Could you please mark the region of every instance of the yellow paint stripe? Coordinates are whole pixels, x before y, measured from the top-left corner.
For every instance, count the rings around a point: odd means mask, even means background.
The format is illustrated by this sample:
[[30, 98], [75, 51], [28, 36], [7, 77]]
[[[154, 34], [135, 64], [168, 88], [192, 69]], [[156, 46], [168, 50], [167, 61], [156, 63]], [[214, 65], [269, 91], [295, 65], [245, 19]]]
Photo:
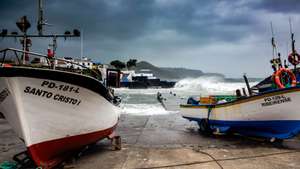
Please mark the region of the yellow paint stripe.
[[215, 106], [212, 108], [226, 107], [230, 106], [244, 103], [249, 102], [254, 100], [258, 100], [263, 98], [265, 97], [269, 97], [277, 95], [290, 93], [298, 91], [300, 91], [300, 88], [296, 88], [294, 89], [282, 91], [280, 91], [269, 93], [268, 93], [261, 95], [252, 96], [247, 98], [242, 98], [244, 99], [237, 100], [223, 104], [211, 105], [190, 105], [186, 104], [184, 105], [180, 105], [181, 108], [198, 108], [202, 109], [207, 108], [210, 106]]
[[182, 105], [181, 103], [180, 108], [193, 108], [206, 109], [209, 107], [205, 105], [187, 105], [189, 104]]

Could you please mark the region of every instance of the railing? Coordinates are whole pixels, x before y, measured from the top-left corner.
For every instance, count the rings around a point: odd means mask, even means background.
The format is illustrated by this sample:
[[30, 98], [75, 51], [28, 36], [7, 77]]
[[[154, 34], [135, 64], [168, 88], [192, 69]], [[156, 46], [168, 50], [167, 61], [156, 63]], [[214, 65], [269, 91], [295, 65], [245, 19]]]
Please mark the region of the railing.
[[[51, 58], [44, 54], [36, 53], [13, 48], [5, 48], [7, 49], [0, 50], [0, 54], [2, 53], [2, 59], [0, 55], [0, 65], [10, 64], [13, 66], [21, 66], [36, 67], [52, 69], [56, 69], [61, 70], [73, 72], [87, 74], [99, 80], [102, 80], [98, 78], [102, 77], [101, 76], [100, 72], [98, 72], [85, 66], [75, 62], [69, 60], [57, 58]], [[46, 62], [42, 63], [40, 59], [40, 63], [31, 63], [30, 62], [29, 60], [28, 62], [30, 63], [24, 63], [22, 57], [24, 57], [26, 54], [30, 59], [30, 57], [34, 57], [34, 58], [38, 57], [39, 59], [44, 58]], [[57, 64], [56, 65], [56, 61], [60, 61], [64, 63], [68, 63], [71, 64], [71, 67], [62, 67]], [[8, 56], [7, 57], [8, 52], [12, 52], [15, 56], [13, 60], [7, 60]], [[75, 65], [82, 68], [83, 69], [72, 69], [73, 66]], [[21, 53], [21, 56], [17, 55]], [[32, 59], [31, 59], [31, 62], [34, 60]]]

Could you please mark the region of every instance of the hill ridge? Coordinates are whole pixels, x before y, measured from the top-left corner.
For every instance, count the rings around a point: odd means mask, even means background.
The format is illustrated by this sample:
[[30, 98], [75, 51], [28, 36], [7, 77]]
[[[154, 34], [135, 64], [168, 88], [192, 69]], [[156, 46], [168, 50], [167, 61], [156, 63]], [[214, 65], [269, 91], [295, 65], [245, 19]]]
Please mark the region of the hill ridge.
[[173, 67], [175, 68], [169, 67], [158, 67], [146, 61], [141, 61], [136, 64], [135, 71], [139, 71], [142, 69], [148, 69], [152, 71], [155, 76], [161, 79], [166, 80], [176, 80], [185, 78], [189, 77], [194, 78], [202, 76], [213, 76], [226, 77], [222, 74], [218, 73], [204, 73], [203, 71], [199, 70], [185, 68], [179, 67]]

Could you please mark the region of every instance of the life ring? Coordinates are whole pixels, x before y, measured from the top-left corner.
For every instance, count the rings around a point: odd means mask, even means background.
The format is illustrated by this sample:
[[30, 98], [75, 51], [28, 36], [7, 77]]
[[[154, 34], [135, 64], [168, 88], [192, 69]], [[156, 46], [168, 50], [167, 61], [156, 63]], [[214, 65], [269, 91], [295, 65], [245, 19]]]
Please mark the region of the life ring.
[[273, 75], [274, 80], [275, 84], [281, 89], [286, 87], [285, 86], [281, 81], [281, 80], [283, 73], [287, 73], [291, 81], [291, 87], [292, 87], [296, 86], [297, 82], [295, 74], [290, 70], [289, 69], [281, 68], [280, 69], [276, 71]]
[[289, 54], [288, 59], [289, 62], [293, 65], [294, 65], [294, 66], [299, 64], [300, 62], [300, 55], [296, 52]]

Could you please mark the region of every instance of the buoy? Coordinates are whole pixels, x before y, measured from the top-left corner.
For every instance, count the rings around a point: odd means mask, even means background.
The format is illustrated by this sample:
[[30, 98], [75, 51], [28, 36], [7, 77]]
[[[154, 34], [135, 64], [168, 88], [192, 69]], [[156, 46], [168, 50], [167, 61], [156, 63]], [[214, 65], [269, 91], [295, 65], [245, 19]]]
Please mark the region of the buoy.
[[299, 64], [300, 62], [300, 55], [298, 53], [294, 52], [290, 54], [289, 53], [288, 60], [291, 64], [295, 66]]
[[289, 69], [281, 68], [280, 69], [276, 71], [273, 75], [274, 81], [278, 88], [283, 89], [281, 88], [285, 88], [285, 84], [282, 83], [281, 80], [283, 73], [287, 73], [287, 74], [289, 77], [291, 81], [291, 87], [297, 86], [296, 85], [297, 83], [295, 74], [290, 70]]

